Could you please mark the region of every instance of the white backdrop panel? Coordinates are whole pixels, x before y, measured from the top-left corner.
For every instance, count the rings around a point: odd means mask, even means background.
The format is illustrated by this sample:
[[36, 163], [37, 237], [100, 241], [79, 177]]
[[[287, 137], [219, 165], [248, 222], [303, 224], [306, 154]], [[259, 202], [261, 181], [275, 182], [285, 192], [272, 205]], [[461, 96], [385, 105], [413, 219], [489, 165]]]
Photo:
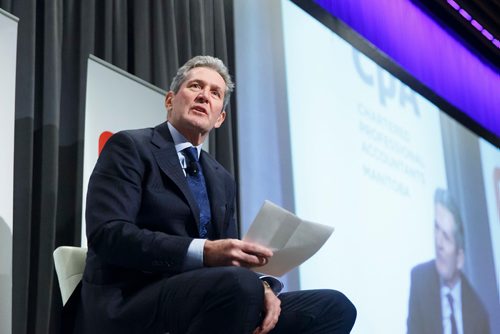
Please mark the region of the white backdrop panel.
[[122, 130], [147, 127], [152, 127], [166, 120], [166, 110], [164, 106], [164, 91], [94, 56], [90, 56], [88, 64], [84, 150], [82, 225], [82, 245], [86, 247], [87, 242], [85, 231], [85, 210], [88, 181], [98, 157], [99, 137], [106, 132], [115, 133]]
[[13, 220], [13, 180], [14, 146], [15, 99], [16, 60], [18, 19], [0, 9], [0, 114], [1, 118], [0, 127], [0, 155], [1, 159], [0, 170], [0, 282], [0, 333], [11, 334], [12, 288], [12, 242]]

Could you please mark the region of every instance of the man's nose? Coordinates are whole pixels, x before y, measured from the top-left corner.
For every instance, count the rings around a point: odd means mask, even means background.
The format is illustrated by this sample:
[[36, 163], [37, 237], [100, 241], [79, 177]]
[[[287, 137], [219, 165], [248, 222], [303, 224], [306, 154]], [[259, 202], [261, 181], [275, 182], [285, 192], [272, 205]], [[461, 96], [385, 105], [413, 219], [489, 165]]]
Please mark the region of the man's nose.
[[206, 89], [201, 89], [199, 92], [199, 93], [196, 98], [196, 101], [199, 102], [204, 102], [202, 103], [208, 102], [208, 95], [209, 91]]

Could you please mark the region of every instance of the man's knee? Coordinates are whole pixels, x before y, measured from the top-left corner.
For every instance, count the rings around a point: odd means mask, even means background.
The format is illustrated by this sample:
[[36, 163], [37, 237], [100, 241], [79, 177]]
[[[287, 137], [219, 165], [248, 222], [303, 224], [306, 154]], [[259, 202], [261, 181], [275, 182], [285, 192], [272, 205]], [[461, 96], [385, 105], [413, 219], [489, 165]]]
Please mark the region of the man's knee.
[[339, 292], [342, 296], [344, 308], [344, 312], [346, 320], [354, 325], [357, 315], [357, 310], [353, 303], [343, 294]]
[[[204, 302], [203, 312], [205, 318], [197, 325], [192, 326], [193, 332], [196, 332], [198, 325], [200, 329], [199, 333], [250, 333], [256, 328], [260, 319], [260, 313], [263, 307], [264, 299], [263, 286], [255, 273], [247, 269], [236, 267], [223, 267], [218, 270], [209, 278], [213, 280], [212, 288]], [[207, 328], [216, 328], [216, 331], [207, 330]]]
[[356, 308], [352, 302], [341, 292], [334, 290], [325, 290], [325, 298], [327, 298], [331, 301], [332, 308], [337, 314], [341, 316], [343, 320], [346, 324], [350, 324], [351, 329], [354, 324], [357, 316], [357, 312]]
[[[216, 277], [212, 277], [214, 284], [214, 293], [221, 293], [225, 295], [233, 295], [237, 298], [249, 299], [263, 299], [263, 287], [257, 275], [253, 272], [247, 269], [239, 267], [222, 267], [217, 269]], [[242, 299], [237, 300], [241, 301]]]

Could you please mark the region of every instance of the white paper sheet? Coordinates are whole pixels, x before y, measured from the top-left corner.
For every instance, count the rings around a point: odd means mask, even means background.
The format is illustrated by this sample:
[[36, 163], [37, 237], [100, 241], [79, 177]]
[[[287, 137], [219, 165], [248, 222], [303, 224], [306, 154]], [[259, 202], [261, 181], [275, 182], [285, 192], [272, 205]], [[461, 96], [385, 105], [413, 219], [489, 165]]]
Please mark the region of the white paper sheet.
[[303, 263], [318, 251], [328, 239], [332, 233], [334, 229], [333, 227], [306, 221], [301, 219], [295, 215], [271, 202], [266, 200], [243, 239], [245, 241], [253, 242], [267, 247], [273, 250], [274, 255], [266, 265], [252, 269], [258, 272], [275, 276], [281, 276], [295, 267]]

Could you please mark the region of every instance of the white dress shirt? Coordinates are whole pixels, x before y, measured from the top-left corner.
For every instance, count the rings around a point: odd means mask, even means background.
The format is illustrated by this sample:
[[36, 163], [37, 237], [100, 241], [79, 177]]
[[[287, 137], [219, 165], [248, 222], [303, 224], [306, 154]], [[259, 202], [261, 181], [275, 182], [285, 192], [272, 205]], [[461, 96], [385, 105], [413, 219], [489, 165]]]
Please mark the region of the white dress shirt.
[[[203, 254], [204, 246], [206, 239], [195, 238], [189, 245], [185, 260], [182, 268], [186, 271], [201, 268], [203, 267]], [[180, 164], [183, 169], [185, 177], [187, 175], [186, 172], [187, 165], [185, 157], [181, 151], [189, 147], [193, 146], [171, 123], [167, 123], [169, 129], [172, 136], [179, 159]], [[198, 158], [199, 158], [201, 151], [202, 144], [197, 146], [196, 146], [198, 153]]]

